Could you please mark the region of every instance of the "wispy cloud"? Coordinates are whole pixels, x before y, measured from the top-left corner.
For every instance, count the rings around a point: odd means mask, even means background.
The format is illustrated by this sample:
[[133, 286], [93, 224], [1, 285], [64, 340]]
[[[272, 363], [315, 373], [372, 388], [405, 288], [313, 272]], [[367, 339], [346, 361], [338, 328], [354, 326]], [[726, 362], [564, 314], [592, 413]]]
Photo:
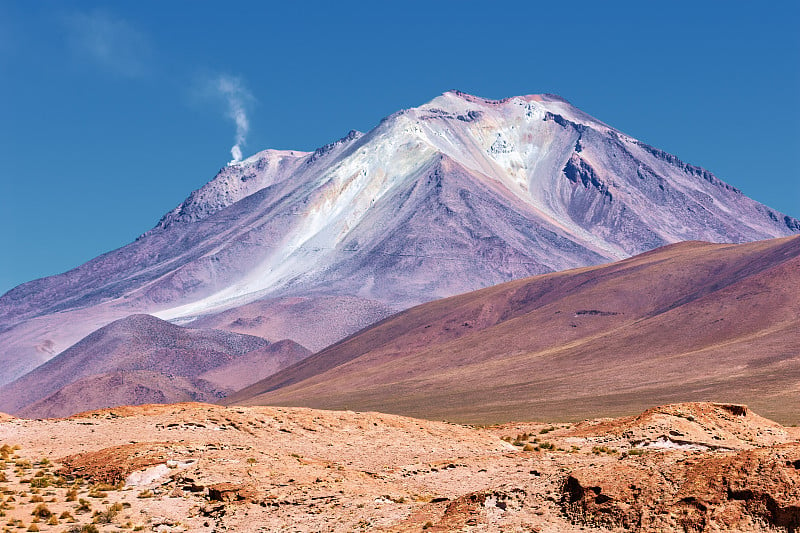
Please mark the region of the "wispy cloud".
[[152, 46], [148, 37], [126, 21], [107, 12], [98, 10], [90, 12], [77, 12], [67, 15], [64, 19], [70, 44], [76, 53], [89, 59], [102, 67], [116, 74], [132, 78], [142, 76], [148, 72], [149, 62], [152, 55]]
[[231, 149], [232, 163], [236, 163], [242, 160], [242, 149], [246, 142], [246, 138], [249, 131], [249, 121], [247, 115], [247, 107], [253, 101], [253, 97], [244, 85], [240, 78], [225, 75], [221, 75], [213, 81], [214, 89], [218, 95], [222, 97], [225, 101], [227, 106], [227, 114], [230, 119], [234, 121], [236, 129], [235, 138], [235, 144]]

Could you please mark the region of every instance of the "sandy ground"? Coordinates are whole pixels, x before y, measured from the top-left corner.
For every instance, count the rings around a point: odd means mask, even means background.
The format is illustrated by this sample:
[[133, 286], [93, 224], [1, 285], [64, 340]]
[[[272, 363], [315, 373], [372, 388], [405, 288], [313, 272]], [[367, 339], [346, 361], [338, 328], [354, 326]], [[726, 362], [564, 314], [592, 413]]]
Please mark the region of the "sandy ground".
[[[59, 420], [0, 419], [0, 467], [6, 481], [0, 481], [0, 523], [6, 531], [122, 531], [536, 531], [540, 532], [653, 530], [684, 531], [688, 520], [703, 526], [695, 531], [764, 531], [790, 527], [792, 504], [800, 502], [791, 490], [798, 469], [789, 465], [800, 452], [789, 430], [749, 412], [707, 404], [691, 404], [651, 410], [636, 418], [590, 421], [576, 425], [528, 423], [481, 428], [374, 413], [324, 411], [300, 408], [224, 407], [202, 404], [113, 408]], [[781, 518], [742, 505], [734, 509], [724, 495], [702, 493], [708, 513], [696, 520], [669, 503], [712, 461], [715, 476], [743, 457], [761, 465], [753, 470], [788, 467], [784, 482], [745, 478], [743, 483], [763, 488], [790, 516]], [[664, 487], [646, 487], [632, 496], [628, 485], [614, 485], [620, 479], [648, 479], [648, 475]], [[672, 476], [668, 484], [651, 474], [662, 470]], [[721, 518], [713, 513], [724, 507], [726, 515]]]

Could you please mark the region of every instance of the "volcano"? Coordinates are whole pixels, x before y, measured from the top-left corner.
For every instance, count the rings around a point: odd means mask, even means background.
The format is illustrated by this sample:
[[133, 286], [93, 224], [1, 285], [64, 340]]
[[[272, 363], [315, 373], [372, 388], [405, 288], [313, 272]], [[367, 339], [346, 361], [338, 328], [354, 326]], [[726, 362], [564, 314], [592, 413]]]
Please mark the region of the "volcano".
[[99, 328], [129, 315], [147, 313], [175, 323], [256, 335], [273, 342], [287, 338], [316, 351], [395, 312], [420, 303], [529, 276], [611, 262], [672, 243], [689, 240], [737, 243], [800, 233], [799, 221], [759, 204], [709, 172], [622, 133], [552, 95], [529, 95], [493, 101], [455, 91], [446, 93], [421, 106], [392, 114], [366, 134], [355, 132], [313, 152], [265, 150], [225, 168], [131, 244], [98, 257], [66, 273], [25, 283], [0, 297], [0, 385], [19, 378]]

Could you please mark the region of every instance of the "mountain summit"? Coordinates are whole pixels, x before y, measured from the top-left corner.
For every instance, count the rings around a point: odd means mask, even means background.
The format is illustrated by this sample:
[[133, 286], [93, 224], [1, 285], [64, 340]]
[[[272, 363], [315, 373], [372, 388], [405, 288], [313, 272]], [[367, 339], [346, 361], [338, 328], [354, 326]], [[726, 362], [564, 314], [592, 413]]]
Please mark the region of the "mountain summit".
[[0, 297], [1, 384], [17, 378], [100, 326], [133, 313], [150, 313], [167, 320], [260, 335], [272, 340], [287, 337], [316, 350], [391, 313], [418, 303], [530, 275], [613, 261], [677, 241], [743, 242], [800, 233], [800, 222], [753, 201], [709, 172], [619, 132], [553, 95], [536, 95], [490, 100], [455, 91], [446, 93], [419, 107], [396, 112], [366, 134], [355, 132], [314, 152], [266, 150], [225, 168], [136, 241], [63, 274], [26, 283]]

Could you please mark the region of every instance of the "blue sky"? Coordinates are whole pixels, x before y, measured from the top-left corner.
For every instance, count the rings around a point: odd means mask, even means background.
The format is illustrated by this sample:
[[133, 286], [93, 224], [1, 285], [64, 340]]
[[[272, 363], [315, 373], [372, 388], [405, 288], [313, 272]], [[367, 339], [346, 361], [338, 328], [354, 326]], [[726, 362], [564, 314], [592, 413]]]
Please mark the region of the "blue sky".
[[24, 281], [64, 271], [126, 243], [153, 226], [162, 215], [211, 178], [228, 161], [237, 133], [231, 103], [244, 111], [248, 127], [238, 124], [245, 156], [266, 148], [311, 150], [345, 135], [351, 128], [366, 131], [397, 109], [419, 105], [452, 88], [491, 98], [542, 92], [558, 93], [583, 110], [625, 132], [709, 170], [757, 200], [800, 218], [800, 182], [796, 162], [800, 149], [800, 10], [796, 2], [773, 2], [757, 8], [753, 2], [503, 2], [284, 2], [71, 2], [0, 1], [0, 293]]

